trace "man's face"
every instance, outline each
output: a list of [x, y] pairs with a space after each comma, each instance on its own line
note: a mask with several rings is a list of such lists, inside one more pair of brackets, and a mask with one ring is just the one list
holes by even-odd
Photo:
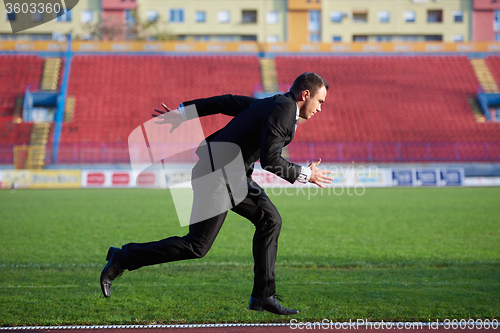
[[327, 93], [325, 86], [323, 86], [317, 90], [314, 96], [311, 96], [308, 90], [302, 92], [302, 98], [304, 99], [304, 103], [299, 112], [299, 116], [304, 119], [308, 119], [312, 117], [316, 112], [321, 112], [321, 106], [325, 101]]

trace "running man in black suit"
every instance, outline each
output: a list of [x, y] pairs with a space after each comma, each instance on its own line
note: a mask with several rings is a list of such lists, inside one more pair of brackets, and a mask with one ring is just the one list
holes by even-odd
[[[243, 159], [247, 178], [248, 193], [245, 199], [230, 210], [252, 221], [256, 229], [253, 240], [254, 274], [254, 285], [249, 304], [249, 309], [259, 311], [263, 310], [282, 315], [298, 314], [297, 310], [288, 309], [280, 305], [276, 299], [275, 273], [274, 269], [277, 251], [277, 244], [282, 222], [280, 214], [262, 188], [251, 178], [255, 162], [260, 159], [261, 167], [292, 183], [296, 181], [304, 183], [310, 182], [322, 187], [332, 179], [328, 171], [319, 169], [320, 159], [306, 167], [289, 162], [281, 156], [282, 149], [292, 141], [299, 118], [308, 119], [321, 110], [327, 94], [328, 85], [324, 79], [315, 73], [304, 73], [297, 77], [288, 93], [263, 99], [258, 99], [242, 96], [226, 95], [184, 102], [175, 110], [171, 110], [163, 104], [165, 111], [156, 110], [161, 123], [170, 123], [172, 131], [183, 122], [192, 118], [221, 113], [235, 117], [225, 127], [206, 138], [206, 143], [227, 142], [239, 145]], [[108, 263], [101, 274], [101, 287], [105, 297], [110, 297], [112, 281], [126, 270], [134, 270], [145, 266], [181, 260], [200, 258], [206, 255], [213, 243], [227, 215], [227, 211], [221, 214], [190, 225], [188, 234], [183, 237], [172, 237], [155, 242], [125, 244], [122, 249], [111, 247], [107, 257]], [[186, 107], [195, 104], [197, 113], [186, 112]], [[193, 169], [193, 176], [203, 157]]]

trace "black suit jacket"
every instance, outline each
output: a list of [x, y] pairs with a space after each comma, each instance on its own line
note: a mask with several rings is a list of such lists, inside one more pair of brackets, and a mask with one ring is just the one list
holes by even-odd
[[293, 93], [289, 92], [283, 95], [277, 95], [263, 99], [257, 99], [245, 96], [225, 95], [183, 102], [184, 106], [195, 105], [197, 114], [187, 112], [187, 118], [192, 119], [197, 116], [201, 117], [220, 113], [234, 117], [227, 125], [207, 138], [206, 142], [226, 142], [235, 143], [240, 147], [248, 176], [252, 174], [255, 162], [260, 159], [261, 165], [265, 170], [272, 172], [291, 183], [295, 182], [301, 171], [301, 167], [284, 159], [281, 155], [283, 148], [291, 142], [295, 133], [297, 106]]

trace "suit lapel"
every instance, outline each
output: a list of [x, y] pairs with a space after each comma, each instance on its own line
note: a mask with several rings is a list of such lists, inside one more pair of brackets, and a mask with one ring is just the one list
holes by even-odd
[[[294, 96], [292, 92], [289, 92], [283, 95], [291, 100], [292, 100], [295, 106], [294, 110], [293, 111], [295, 115], [296, 113], [296, 102]], [[290, 140], [286, 142], [286, 146], [287, 145], [292, 141], [297, 129], [298, 124], [298, 120], [297, 118], [293, 129], [292, 130]]]

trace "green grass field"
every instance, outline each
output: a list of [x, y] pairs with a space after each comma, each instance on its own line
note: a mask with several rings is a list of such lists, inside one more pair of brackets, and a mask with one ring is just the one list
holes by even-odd
[[[498, 319], [500, 315], [500, 188], [429, 188], [367, 189], [363, 196], [324, 194], [309, 198], [305, 195], [270, 195], [283, 217], [276, 270], [278, 291], [285, 299], [284, 305], [302, 311], [294, 317], [297, 321], [366, 319], [376, 321], [422, 321], [452, 319]], [[111, 298], [105, 299], [100, 292], [99, 279], [108, 246], [120, 246], [129, 242], [146, 242], [186, 233], [178, 224], [169, 192], [156, 190], [6, 190], [0, 191], [0, 326], [88, 324], [216, 323], [237, 322], [288, 322], [291, 318], [246, 310], [252, 288], [253, 264], [251, 251], [253, 225], [231, 212], [207, 257], [197, 260], [165, 264], [128, 272], [114, 282]]]

